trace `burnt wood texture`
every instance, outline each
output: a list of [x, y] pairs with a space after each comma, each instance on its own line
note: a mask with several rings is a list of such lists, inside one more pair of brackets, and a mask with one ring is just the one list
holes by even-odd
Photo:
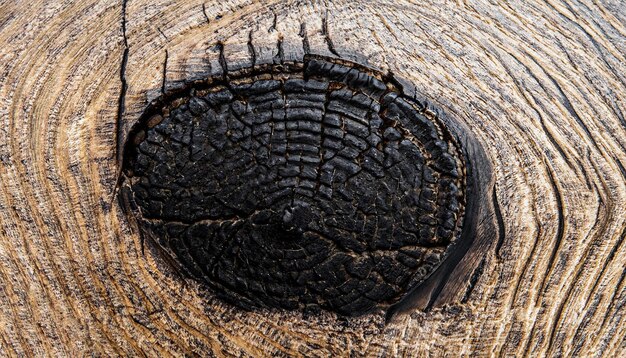
[[143, 231], [181, 261], [186, 271], [213, 287], [216, 294], [241, 307], [264, 306], [291, 309], [327, 308], [345, 315], [359, 315], [394, 303], [420, 283], [438, 266], [460, 237], [465, 203], [465, 172], [463, 156], [453, 138], [437, 117], [424, 115], [425, 106], [403, 96], [392, 82], [386, 83], [383, 74], [367, 73], [350, 63], [309, 56], [303, 61], [258, 67], [197, 83], [174, 95], [158, 100], [144, 115], [131, 134], [125, 149], [124, 176], [130, 183], [127, 197]]
[[0, 1], [0, 355], [5, 356], [548, 356], [622, 357], [626, 355], [626, 168], [626, 8], [621, 1], [412, 1], [94, 0]]

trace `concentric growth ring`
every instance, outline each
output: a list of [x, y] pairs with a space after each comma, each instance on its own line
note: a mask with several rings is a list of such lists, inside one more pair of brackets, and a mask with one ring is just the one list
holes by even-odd
[[128, 197], [144, 234], [152, 236], [189, 274], [210, 287], [220, 297], [245, 308], [256, 307], [326, 309], [345, 315], [356, 315], [393, 304], [424, 279], [438, 266], [460, 235], [465, 203], [465, 172], [463, 155], [447, 129], [434, 115], [427, 115], [421, 105], [403, 96], [395, 85], [380, 73], [344, 61], [312, 56], [299, 63], [259, 66], [191, 85], [176, 95], [154, 102], [131, 133], [125, 151], [124, 171], [130, 190]]

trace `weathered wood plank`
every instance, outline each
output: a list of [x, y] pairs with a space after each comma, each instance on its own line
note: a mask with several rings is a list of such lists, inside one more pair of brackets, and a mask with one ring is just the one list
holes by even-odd
[[[486, 2], [336, 1], [261, 2], [255, 1], [127, 1], [53, 1], [7, 2], [0, 3], [0, 221], [0, 351], [5, 355], [74, 355], [81, 352], [108, 355], [266, 355], [368, 355], [589, 356], [623, 356], [626, 352], [624, 309], [626, 298], [626, 169], [626, 8], [621, 1]], [[418, 310], [398, 315], [385, 327], [381, 317], [369, 316], [345, 320], [328, 314], [310, 316], [276, 311], [245, 312], [206, 295], [193, 281], [185, 281], [141, 245], [141, 240], [114, 198], [119, 166], [119, 145], [150, 100], [188, 80], [220, 73], [220, 44], [229, 68], [270, 61], [277, 55], [280, 41], [285, 59], [297, 59], [308, 53], [339, 56], [368, 64], [407, 80], [416, 96], [466, 124], [484, 148], [494, 171], [495, 187], [487, 199], [496, 205], [505, 234], [499, 243], [471, 252], [472, 266], [482, 265], [470, 290], [459, 290], [458, 302], [426, 312]]]

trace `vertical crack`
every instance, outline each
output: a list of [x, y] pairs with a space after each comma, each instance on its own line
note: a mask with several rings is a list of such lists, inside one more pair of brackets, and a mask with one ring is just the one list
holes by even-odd
[[305, 54], [309, 54], [310, 52], [310, 46], [307, 33], [306, 27], [306, 23], [302, 21], [301, 25], [299, 35], [302, 39], [303, 49]]
[[168, 60], [168, 51], [166, 48], [165, 53], [165, 57], [164, 61], [162, 77], [161, 92], [163, 94], [165, 94], [166, 81], [166, 77]]
[[321, 31], [327, 44], [329, 51], [334, 55], [338, 57], [340, 57], [335, 48], [332, 40], [330, 37], [328, 29], [328, 11], [324, 17], [323, 16], [322, 23], [322, 27]]
[[219, 63], [222, 69], [224, 79], [226, 80], [228, 76], [228, 65], [225, 57], [224, 44], [221, 42], [217, 42], [217, 46], [219, 53]]
[[206, 11], [206, 7], [204, 3], [202, 5], [202, 11], [208, 25], [209, 23], [210, 25], [210, 21], [208, 15]]
[[273, 21], [271, 26], [268, 30], [268, 33], [270, 33], [274, 31], [276, 31], [277, 27], [277, 15], [272, 8], [271, 10], [273, 14]]
[[483, 272], [485, 264], [485, 258], [483, 258], [479, 264], [473, 272], [470, 278], [470, 280], [463, 298], [461, 299], [461, 303], [467, 303], [479, 279]]
[[252, 66], [253, 68], [256, 64], [256, 52], [253, 45], [253, 40], [252, 36], [253, 32], [252, 29], [249, 33], [247, 45], [249, 53], [251, 60]]
[[167, 40], [168, 39], [167, 37], [159, 27], [157, 27], [158, 32]]
[[118, 102], [117, 116], [115, 125], [116, 139], [116, 158], [118, 163], [121, 163], [123, 139], [124, 139], [122, 134], [123, 124], [122, 122], [125, 109], [125, 98], [128, 86], [125, 76], [126, 68], [128, 60], [129, 50], [126, 28], [126, 10], [127, 0], [122, 0], [122, 31], [124, 48], [120, 70], [120, 75], [121, 87]]
[[322, 168], [325, 162], [324, 156], [326, 152], [324, 145], [326, 138], [325, 129], [326, 117], [329, 111], [329, 107], [331, 99], [332, 90], [330, 88], [326, 91], [323, 106], [323, 112], [321, 120], [320, 133], [319, 155], [320, 161], [318, 164], [316, 176], [316, 185], [315, 189], [318, 193], [320, 190], [321, 176], [322, 172]]
[[277, 53], [274, 57], [274, 63], [284, 63], [284, 53], [283, 40], [283, 36], [279, 35], [277, 42]]
[[500, 251], [505, 239], [505, 228], [502, 213], [498, 201], [496, 191], [496, 187], [494, 184], [492, 194], [492, 198], [494, 209], [495, 214], [498, 226], [498, 240], [496, 246], [496, 255], [500, 260], [502, 257]]

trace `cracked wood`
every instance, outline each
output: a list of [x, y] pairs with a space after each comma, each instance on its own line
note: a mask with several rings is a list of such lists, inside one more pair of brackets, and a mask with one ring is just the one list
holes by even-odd
[[[625, 356], [626, 254], [626, 105], [626, 12], [621, 1], [512, 1], [497, 4], [480, 0], [454, 3], [399, 1], [156, 1], [38, 0], [0, 3], [0, 148], [0, 331], [0, 353], [10, 356], [39, 355], [263, 356], [320, 355], [416, 356], [453, 354], [481, 356]], [[476, 238], [463, 257], [428, 284], [429, 289], [411, 298], [417, 307], [399, 307], [386, 325], [383, 317], [368, 315], [346, 319], [326, 312], [312, 314], [271, 310], [248, 312], [207, 295], [194, 281], [181, 278], [147, 248], [142, 252], [141, 238], [113, 197], [121, 163], [118, 149], [145, 108], [163, 92], [184, 88], [199, 79], [223, 76], [221, 61], [232, 71], [258, 64], [302, 59], [305, 54], [339, 57], [376, 67], [401, 79], [404, 95], [432, 104], [450, 131], [471, 132], [491, 167], [491, 178], [481, 178], [481, 166], [474, 168], [478, 182], [490, 184], [479, 207], [490, 208], [476, 224]], [[460, 147], [479, 151], [471, 140]]]

